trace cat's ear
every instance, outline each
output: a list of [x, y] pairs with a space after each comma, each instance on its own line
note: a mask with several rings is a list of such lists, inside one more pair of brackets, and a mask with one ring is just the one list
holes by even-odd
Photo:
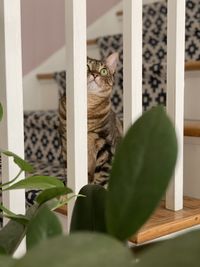
[[119, 55], [116, 51], [115, 53], [113, 53], [109, 56], [106, 58], [105, 62], [107, 66], [113, 75], [115, 73], [117, 65], [119, 59]]

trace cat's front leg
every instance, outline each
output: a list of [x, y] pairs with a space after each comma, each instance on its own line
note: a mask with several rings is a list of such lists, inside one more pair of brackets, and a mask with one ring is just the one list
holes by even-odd
[[92, 183], [94, 179], [94, 175], [96, 166], [96, 157], [97, 153], [96, 148], [96, 134], [92, 133], [88, 133], [88, 179], [89, 183]]

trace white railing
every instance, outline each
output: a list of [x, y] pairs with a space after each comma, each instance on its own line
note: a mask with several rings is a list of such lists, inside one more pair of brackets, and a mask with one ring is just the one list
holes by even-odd
[[[86, 60], [86, 0], [66, 0], [66, 41], [67, 77], [66, 81], [67, 95], [67, 163], [68, 166], [67, 171], [68, 186], [77, 194], [83, 185], [87, 184], [87, 111], [87, 103]], [[71, 217], [71, 212], [74, 204], [71, 202], [68, 209], [69, 221]]]
[[123, 5], [123, 89], [124, 87], [123, 93], [124, 125], [124, 131], [125, 133], [130, 126], [142, 113], [142, 5], [142, 1], [123, 0]]
[[[3, 105], [4, 111], [4, 115], [3, 120], [0, 125], [0, 147], [14, 152], [23, 158], [24, 156], [24, 142], [23, 119], [23, 101], [22, 78], [22, 67], [21, 44], [21, 11], [20, 0], [0, 0], [0, 37], [1, 41], [0, 50], [0, 100]], [[25, 214], [25, 194], [24, 190], [15, 190], [11, 191], [3, 192], [3, 204], [17, 214]], [[13, 163], [11, 158], [2, 157], [2, 182], [4, 183], [14, 178], [19, 170]], [[25, 242], [23, 242], [17, 253], [20, 254], [25, 250]], [[24, 175], [22, 173], [19, 179], [24, 179]], [[7, 222], [5, 219], [4, 224]]]
[[[66, 52], [67, 86], [67, 123], [68, 127], [67, 131], [68, 157], [68, 185], [77, 193], [82, 186], [87, 183], [87, 99], [86, 76], [86, 0], [66, 0]], [[20, 0], [0, 0], [0, 35], [1, 39], [0, 58], [0, 100], [3, 104], [4, 108], [4, 120], [1, 129], [0, 146], [13, 151], [23, 157], [24, 152], [23, 133], [23, 114], [21, 49]], [[185, 0], [168, 0], [168, 97], [167, 106], [168, 112], [175, 124], [179, 137], [179, 159], [177, 168], [167, 194], [166, 201], [167, 208], [174, 210], [181, 209], [183, 201], [183, 119], [184, 71], [184, 44]], [[124, 0], [124, 95], [124, 114], [125, 130], [142, 112], [142, 1], [136, 0]], [[25, 207], [25, 198], [24, 191], [19, 191], [15, 192], [10, 192], [3, 196], [3, 203], [12, 210], [19, 213], [24, 213]], [[3, 182], [7, 182], [12, 177], [16, 174], [16, 167], [7, 160], [3, 160]], [[71, 215], [72, 205], [69, 209], [69, 218]]]
[[[24, 156], [24, 142], [23, 119], [23, 101], [22, 78], [22, 68], [21, 45], [21, 27], [20, 0], [0, 0], [0, 37], [1, 41], [0, 50], [0, 101], [2, 102], [4, 109], [4, 114], [3, 121], [0, 125], [0, 146], [17, 154], [23, 158]], [[23, 190], [17, 190], [15, 191], [3, 192], [3, 201], [6, 206], [14, 212], [19, 213], [25, 213], [25, 195]], [[7, 182], [16, 176], [18, 169], [12, 162], [12, 160], [5, 157], [3, 157], [2, 181]], [[24, 179], [23, 175], [18, 179]]]
[[179, 146], [179, 152], [178, 159], [176, 167], [175, 172], [166, 195], [166, 208], [173, 210], [179, 210], [183, 208], [183, 149], [184, 115], [184, 75], [185, 41], [185, 0], [168, 0], [168, 26], [167, 39], [168, 37], [167, 46], [167, 109], [170, 116], [175, 125], [178, 136]]

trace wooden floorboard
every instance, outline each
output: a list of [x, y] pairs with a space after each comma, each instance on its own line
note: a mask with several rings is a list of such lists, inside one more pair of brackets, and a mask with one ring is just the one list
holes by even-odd
[[[129, 239], [130, 241], [136, 244], [141, 244], [145, 242], [177, 232], [200, 224], [200, 199], [197, 199], [188, 197], [184, 197], [184, 209], [176, 212], [165, 209], [164, 201], [162, 201], [160, 205], [156, 211], [145, 225], [141, 229], [138, 234]], [[67, 207], [66, 205], [55, 211], [67, 216]]]
[[184, 209], [176, 212], [165, 209], [164, 200], [159, 207], [150, 219], [141, 229], [137, 234], [129, 240], [134, 243], [139, 244], [170, 234], [177, 232], [181, 230], [189, 228], [196, 225], [200, 225], [200, 200], [188, 197], [184, 197]]

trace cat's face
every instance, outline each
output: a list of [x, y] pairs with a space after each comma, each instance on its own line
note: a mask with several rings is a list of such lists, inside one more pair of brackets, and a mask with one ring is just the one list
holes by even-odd
[[93, 94], [101, 95], [101, 93], [112, 89], [114, 81], [114, 75], [116, 68], [118, 60], [118, 53], [112, 53], [108, 58], [103, 61], [87, 58], [87, 84], [88, 92]]

